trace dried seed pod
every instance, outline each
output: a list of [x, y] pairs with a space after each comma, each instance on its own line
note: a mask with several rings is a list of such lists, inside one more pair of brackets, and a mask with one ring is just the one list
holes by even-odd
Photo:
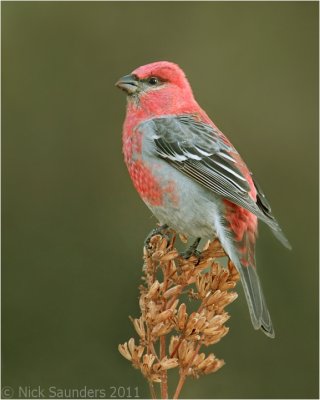
[[168, 273], [168, 278], [169, 278], [173, 279], [177, 277], [177, 268], [174, 260], [171, 260], [169, 264]]
[[134, 338], [130, 338], [130, 340], [128, 342], [128, 347], [131, 354], [131, 356], [134, 352], [135, 348], [135, 343]]
[[124, 344], [120, 344], [118, 345], [118, 349], [122, 356], [129, 360], [130, 362], [132, 358], [130, 353], [128, 349], [128, 345], [126, 341]]
[[[229, 259], [227, 269], [223, 268], [219, 263], [214, 261], [225, 254], [218, 240], [208, 242], [202, 251], [200, 258], [193, 256], [185, 260], [174, 247], [175, 236], [170, 241], [160, 235], [154, 235], [151, 239], [148, 246], [143, 248], [144, 265], [143, 270], [143, 285], [139, 286], [140, 294], [139, 303], [141, 314], [140, 318], [131, 319], [141, 342], [137, 345], [132, 337], [128, 342], [119, 345], [119, 352], [137, 368], [149, 382], [160, 382], [170, 369], [178, 367], [181, 374], [197, 377], [214, 372], [224, 365], [224, 361], [216, 359], [213, 353], [206, 357], [205, 353], [198, 353], [201, 346], [208, 346], [218, 342], [227, 334], [228, 330], [224, 323], [230, 318], [224, 308], [237, 297], [236, 293], [230, 292], [235, 286], [240, 275]], [[182, 298], [180, 293], [187, 293], [191, 302], [195, 300], [199, 302], [198, 310], [188, 315], [186, 303], [179, 304]], [[168, 336], [164, 342], [169, 341], [169, 353], [164, 357], [158, 354], [159, 348], [158, 343], [161, 336]], [[179, 334], [169, 336], [175, 328]]]
[[143, 339], [145, 338], [145, 333], [144, 320], [142, 316], [138, 319], [135, 319], [133, 320], [133, 324], [139, 336]]
[[187, 365], [189, 365], [192, 360], [195, 356], [195, 349], [192, 343], [191, 346], [189, 341], [185, 357], [184, 358], [184, 363]]
[[208, 240], [204, 246], [202, 250], [202, 252], [206, 251], [208, 249], [210, 244], [210, 240]]
[[179, 252], [177, 250], [174, 250], [170, 251], [161, 257], [160, 261], [163, 262], [172, 260], [178, 257], [179, 256]]
[[228, 292], [223, 292], [224, 294], [221, 299], [219, 303], [219, 306], [223, 306], [222, 305], [225, 307], [227, 305], [231, 304], [238, 296], [239, 295], [235, 292], [227, 293]]
[[200, 353], [202, 354], [197, 354], [193, 361], [192, 365], [196, 367], [198, 367], [199, 364], [202, 363], [205, 358], [205, 353]]
[[209, 258], [204, 261], [200, 262], [196, 267], [196, 269], [195, 267], [196, 272], [200, 272], [212, 265], [211, 264], [213, 259], [211, 258]]
[[208, 326], [209, 328], [215, 326], [220, 326], [224, 324], [230, 317], [228, 314], [228, 313], [225, 312], [220, 315], [216, 315], [208, 321]]
[[222, 286], [227, 280], [229, 276], [229, 272], [227, 270], [223, 270], [219, 275], [219, 289], [221, 284]]
[[185, 358], [187, 352], [188, 346], [187, 340], [183, 339], [180, 344], [178, 351], [178, 357], [181, 361], [182, 360]]
[[160, 250], [157, 251], [153, 253], [151, 258], [154, 260], [160, 260], [163, 255], [164, 255], [164, 251]]
[[179, 330], [183, 330], [185, 328], [187, 317], [188, 319], [188, 315], [186, 312], [186, 307], [185, 303], [182, 303], [179, 308], [178, 310], [177, 317], [177, 326]]
[[206, 321], [206, 317], [203, 316], [199, 318], [195, 325], [195, 329], [198, 331], [201, 331], [205, 326], [207, 322]]
[[145, 354], [143, 357], [143, 364], [150, 370], [155, 359], [155, 356], [152, 354]]
[[185, 331], [185, 335], [186, 337], [195, 333], [196, 329], [196, 323], [198, 322], [198, 318], [199, 314], [194, 312], [189, 316], [189, 317], [187, 321]]
[[167, 320], [172, 317], [173, 313], [174, 312], [170, 309], [168, 309], [164, 311], [157, 315], [154, 321], [156, 324]]
[[146, 297], [151, 299], [152, 298], [158, 293], [160, 286], [160, 284], [157, 279], [151, 286], [146, 296]]
[[240, 278], [240, 275], [232, 261], [229, 258], [228, 263], [228, 268], [230, 276], [230, 280], [237, 282]]
[[164, 298], [167, 299], [171, 297], [172, 296], [176, 295], [181, 292], [182, 287], [181, 285], [177, 285], [167, 290], [163, 295]]
[[166, 238], [164, 237], [162, 237], [159, 245], [159, 250], [161, 251], [165, 251], [165, 250], [167, 247], [168, 243]]
[[160, 362], [161, 370], [166, 370], [174, 368], [178, 366], [178, 359], [176, 358], [167, 358], [167, 356], [165, 356]]
[[193, 268], [194, 270], [194, 265], [191, 263], [187, 262], [183, 263], [183, 261], [180, 266], [180, 267], [183, 272], [192, 270]]
[[214, 275], [214, 276], [219, 274], [221, 270], [221, 268], [219, 264], [217, 263], [213, 263], [211, 267], [211, 274]]
[[146, 247], [144, 245], [143, 250], [143, 257], [146, 258], [148, 257], [148, 251]]
[[226, 291], [230, 289], [232, 289], [236, 286], [236, 282], [232, 281], [230, 281], [220, 284], [219, 285], [219, 289], [222, 291]]
[[221, 298], [222, 297], [224, 296], [224, 292], [219, 291], [221, 290], [216, 290], [214, 293], [207, 297], [205, 302], [206, 306], [210, 306], [211, 305], [218, 302]]
[[173, 323], [161, 322], [155, 326], [154, 327], [152, 330], [152, 335], [156, 337], [162, 336], [165, 335], [170, 332], [173, 328]]
[[216, 275], [212, 277], [212, 280], [210, 286], [211, 290], [214, 291], [218, 289], [218, 287], [221, 291], [224, 290], [219, 288], [220, 282], [219, 275]]
[[171, 336], [170, 340], [169, 349], [169, 353], [170, 355], [175, 351], [177, 344], [178, 346], [179, 341], [179, 337], [177, 336]]
[[201, 362], [197, 366], [198, 369], [204, 369], [215, 361], [215, 356], [214, 358], [213, 354], [211, 354]]

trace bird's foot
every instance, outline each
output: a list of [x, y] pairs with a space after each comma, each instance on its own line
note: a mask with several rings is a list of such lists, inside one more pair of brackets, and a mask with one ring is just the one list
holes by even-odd
[[181, 255], [184, 259], [188, 259], [192, 256], [194, 255], [195, 257], [199, 259], [201, 254], [201, 252], [197, 250], [197, 248], [200, 242], [201, 238], [197, 238], [193, 244], [185, 251], [181, 253]]
[[170, 239], [166, 232], [168, 229], [169, 228], [167, 224], [163, 224], [165, 225], [158, 226], [158, 227], [153, 229], [147, 236], [144, 242], [144, 245], [147, 249], [149, 246], [149, 244], [152, 237], [156, 235], [160, 235], [165, 238], [166, 238], [169, 243]]

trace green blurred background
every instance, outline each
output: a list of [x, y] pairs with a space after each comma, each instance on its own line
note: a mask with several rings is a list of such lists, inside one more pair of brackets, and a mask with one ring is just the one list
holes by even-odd
[[188, 382], [182, 395], [187, 398], [316, 398], [318, 394], [318, 176], [318, 4], [314, 2], [159, 2], [2, 2], [2, 257], [2, 385], [11, 385], [17, 394], [18, 387], [104, 388], [108, 398], [112, 393], [111, 386], [139, 387], [139, 396], [149, 396], [145, 381], [117, 351], [117, 345], [134, 335], [127, 315], [138, 316], [137, 300], [142, 261], [142, 242], [155, 221], [134, 190], [123, 162], [121, 151], [121, 130], [125, 112], [125, 95], [113, 86], [117, 78], [146, 63], [161, 60], [169, 60], [180, 64], [188, 76], [199, 102], [223, 132], [227, 134], [255, 174], [293, 246], [292, 253], [281, 247], [266, 228], [261, 226], [257, 254], [258, 266], [276, 330], [275, 341], [253, 330], [240, 286], [240, 300], [231, 306], [230, 334], [212, 349], [217, 356], [225, 359], [227, 365], [215, 375]]

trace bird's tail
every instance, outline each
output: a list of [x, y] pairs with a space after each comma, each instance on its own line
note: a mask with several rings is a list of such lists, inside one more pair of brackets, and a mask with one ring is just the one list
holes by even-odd
[[[256, 270], [255, 257], [256, 225], [248, 223], [245, 217], [246, 214], [235, 214], [239, 223], [238, 228], [238, 235], [235, 230], [236, 226], [230, 227], [235, 221], [227, 217], [220, 219], [225, 230], [223, 235], [218, 235], [222, 245], [239, 272], [249, 310], [252, 323], [255, 329], [261, 329], [267, 336], [274, 338], [275, 334], [269, 312], [266, 303], [260, 281]], [[240, 210], [236, 206], [228, 204], [228, 212], [236, 213]], [[243, 225], [241, 229], [241, 215]], [[223, 228], [220, 230], [223, 232]]]
[[254, 240], [250, 240], [251, 232], [245, 231], [241, 242], [234, 241], [234, 251], [229, 255], [239, 272], [249, 310], [252, 323], [255, 329], [261, 329], [268, 337], [273, 338], [275, 337], [275, 333], [269, 312], [267, 307], [262, 288], [257, 272], [255, 264], [255, 245]]
[[253, 325], [255, 329], [261, 329], [265, 334], [271, 338], [275, 337], [273, 326], [269, 312], [266, 303], [260, 282], [256, 269], [252, 266], [244, 266], [240, 264], [237, 266], [241, 276], [241, 280], [248, 305], [251, 319]]

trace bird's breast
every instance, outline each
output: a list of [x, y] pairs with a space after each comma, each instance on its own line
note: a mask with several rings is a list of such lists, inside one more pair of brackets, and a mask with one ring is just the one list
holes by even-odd
[[162, 206], [170, 202], [172, 206], [177, 206], [179, 198], [174, 181], [172, 180], [164, 162], [150, 159], [143, 154], [142, 136], [138, 129], [132, 129], [129, 131], [125, 129], [123, 136], [123, 148], [124, 158], [131, 178], [135, 188], [141, 197], [148, 206]]

